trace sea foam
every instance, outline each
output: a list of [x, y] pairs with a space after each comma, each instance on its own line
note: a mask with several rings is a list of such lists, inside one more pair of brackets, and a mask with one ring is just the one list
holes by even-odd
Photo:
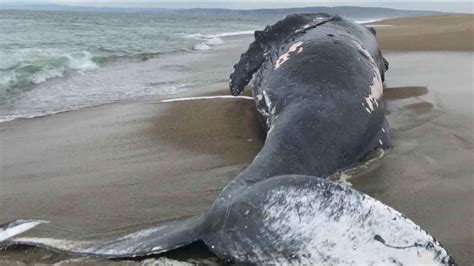
[[253, 34], [254, 31], [237, 31], [233, 32], [226, 32], [214, 34], [208, 34], [198, 33], [186, 35], [185, 37], [195, 39], [203, 41], [202, 42], [195, 45], [192, 47], [196, 50], [210, 50], [212, 46], [216, 46], [219, 45], [224, 44], [224, 42], [221, 37], [225, 37], [242, 35]]
[[84, 72], [98, 69], [99, 65], [95, 62], [92, 54], [87, 51], [70, 52], [68, 53], [60, 52], [55, 49], [21, 49], [8, 56], [9, 60], [4, 62], [1, 67], [2, 74], [0, 80], [0, 94], [10, 93], [20, 93], [25, 90], [29, 90], [30, 85], [43, 83], [52, 78], [62, 77], [69, 71], [74, 70]]
[[210, 50], [211, 48], [211, 46], [215, 46], [223, 44], [224, 42], [221, 38], [217, 37], [213, 37], [211, 38], [205, 39], [205, 41], [201, 43], [194, 45], [193, 49], [194, 48], [196, 50]]

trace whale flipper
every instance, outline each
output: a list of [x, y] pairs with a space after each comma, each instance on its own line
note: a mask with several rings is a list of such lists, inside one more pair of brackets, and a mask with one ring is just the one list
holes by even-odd
[[50, 250], [65, 252], [74, 255], [78, 255], [105, 258], [126, 258], [143, 257], [155, 254], [158, 254], [181, 247], [185, 246], [199, 240], [201, 227], [203, 220], [203, 216], [197, 216], [184, 220], [169, 222], [156, 227], [139, 231], [113, 240], [92, 242], [67, 240], [47, 238], [39, 238], [21, 237], [1, 242], [0, 246], [20, 245], [33, 246]]
[[278, 264], [296, 263], [300, 264], [335, 265], [366, 265], [389, 264], [403, 265], [418, 264], [423, 262], [448, 265], [454, 262], [443, 247], [431, 236], [402, 214], [388, 206], [358, 191], [322, 178], [297, 175], [286, 175], [273, 177], [255, 184], [242, 192], [238, 198], [234, 200], [227, 214], [228, 219], [232, 223], [227, 223], [219, 230], [213, 230], [203, 239], [216, 255], [233, 263]]
[[35, 220], [29, 219], [31, 220], [17, 220], [0, 225], [0, 242], [8, 239], [15, 236], [23, 233], [37, 226], [42, 223], [46, 223], [46, 221], [40, 220]]

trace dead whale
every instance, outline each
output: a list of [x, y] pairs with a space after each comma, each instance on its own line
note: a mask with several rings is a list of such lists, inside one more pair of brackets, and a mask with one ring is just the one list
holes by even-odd
[[217, 256], [229, 263], [273, 264], [282, 263], [326, 264], [412, 264], [417, 263], [454, 264], [454, 260], [434, 238], [399, 212], [364, 194], [326, 179], [329, 175], [352, 166], [376, 149], [390, 147], [389, 128], [384, 116], [382, 100], [384, 75], [388, 65], [381, 55], [373, 30], [338, 17], [324, 14], [298, 14], [289, 16], [262, 31], [255, 32], [255, 40], [234, 67], [230, 82], [232, 95], [238, 95], [253, 78], [254, 84], [253, 95], [262, 126], [267, 130], [265, 145], [250, 165], [227, 185], [206, 213], [186, 220], [173, 221], [110, 241], [83, 242], [41, 238], [14, 237], [18, 234], [37, 225], [39, 221], [26, 220], [9, 223], [0, 227], [1, 246], [22, 244], [69, 252], [76, 255], [106, 258], [134, 258], [159, 254], [201, 241]]

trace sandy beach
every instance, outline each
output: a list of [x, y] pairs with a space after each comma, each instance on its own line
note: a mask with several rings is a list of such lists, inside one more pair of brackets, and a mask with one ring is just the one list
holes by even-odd
[[377, 37], [382, 48], [387, 50], [408, 51], [439, 51], [443, 50], [462, 51], [474, 51], [474, 15], [448, 15], [446, 16], [412, 17], [408, 18], [382, 20], [375, 23], [377, 31]]
[[[0, 124], [1, 167], [0, 208], [0, 223], [19, 218], [37, 218], [52, 222], [31, 231], [25, 235], [83, 239], [109, 238], [155, 225], [163, 221], [192, 216], [204, 212], [214, 200], [222, 188], [251, 162], [263, 144], [262, 134], [255, 120], [254, 101], [243, 99], [215, 99], [161, 103], [164, 97], [155, 97], [145, 100], [105, 105], [32, 119], [20, 119]], [[387, 118], [392, 129], [393, 149], [369, 168], [359, 172], [350, 180], [354, 187], [380, 200], [405, 214], [437, 238], [449, 250], [460, 265], [469, 265], [474, 259], [474, 206], [473, 152], [474, 142], [473, 76], [474, 15], [457, 15], [383, 20], [375, 23], [379, 41], [390, 64], [386, 85], [394, 89], [386, 100]], [[252, 36], [234, 36], [226, 39], [228, 46], [216, 47], [202, 64], [206, 51], [191, 63], [191, 67], [209, 64], [223, 65], [216, 82], [173, 95], [167, 98], [208, 95], [228, 95], [226, 80], [232, 65], [247, 47]], [[0, 260], [58, 262], [62, 256], [41, 253], [8, 251], [0, 253]]]
[[113, 222], [116, 229], [136, 225], [137, 217], [155, 223], [179, 217], [191, 216], [201, 213], [213, 202], [220, 190], [252, 160], [262, 145], [252, 100], [238, 99], [202, 100], [164, 103], [142, 103], [109, 105], [30, 120], [19, 120], [4, 125], [1, 130], [3, 146], [2, 167], [2, 216], [32, 217], [59, 220], [72, 227], [73, 234], [84, 235], [110, 231], [107, 224]]

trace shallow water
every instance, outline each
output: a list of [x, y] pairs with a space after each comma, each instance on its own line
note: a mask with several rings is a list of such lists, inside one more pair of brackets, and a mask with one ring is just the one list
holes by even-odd
[[0, 123], [18, 118], [29, 118], [73, 110], [115, 102], [135, 100], [142, 97], [170, 95], [208, 83], [214, 83], [216, 78], [227, 72], [235, 61], [233, 57], [225, 58], [220, 65], [201, 65], [210, 71], [202, 71], [196, 68], [198, 62], [203, 59], [202, 52], [213, 53], [221, 46], [227, 46], [228, 39], [234, 36], [251, 35], [255, 29], [262, 29], [282, 17], [280, 13], [271, 16], [214, 15], [175, 13], [171, 14], [161, 13], [110, 13], [0, 10], [0, 92]]
[[[238, 53], [235, 49], [236, 45], [240, 47], [249, 42], [252, 35], [246, 35], [238, 38], [232, 37], [222, 37], [226, 43], [206, 51], [181, 52], [168, 54], [146, 60], [136, 59], [121, 59], [109, 64], [105, 67], [86, 73], [72, 73], [66, 78], [51, 79], [47, 82], [35, 85], [34, 89], [12, 96], [0, 105], [0, 122], [18, 118], [25, 118], [34, 117], [66, 111], [83, 109], [87, 107], [116, 102], [131, 101], [142, 99], [159, 98], [185, 92], [192, 92], [197, 88], [203, 88], [209, 86], [215, 86], [218, 82], [223, 88], [228, 80], [228, 75], [232, 70], [233, 63], [238, 60]], [[224, 56], [226, 52], [229, 56]]]
[[[147, 14], [21, 11], [17, 10], [0, 10], [0, 116], [0, 122], [20, 117], [33, 117], [65, 111], [152, 95], [163, 95], [186, 89], [196, 82], [213, 82], [212, 77], [198, 79], [191, 82], [185, 79], [179, 81], [175, 79], [170, 81], [172, 77], [190, 70], [182, 65], [187, 65], [188, 59], [195, 52], [201, 50], [212, 52], [214, 47], [224, 44], [224, 37], [246, 34], [271, 22], [268, 18], [249, 17], [244, 19], [238, 16], [211, 16], [187, 14]], [[151, 59], [167, 60], [170, 54], [178, 55], [172, 59], [178, 61], [175, 68], [153, 69], [142, 64], [137, 71], [135, 62]], [[87, 82], [80, 76], [86, 76]]]

